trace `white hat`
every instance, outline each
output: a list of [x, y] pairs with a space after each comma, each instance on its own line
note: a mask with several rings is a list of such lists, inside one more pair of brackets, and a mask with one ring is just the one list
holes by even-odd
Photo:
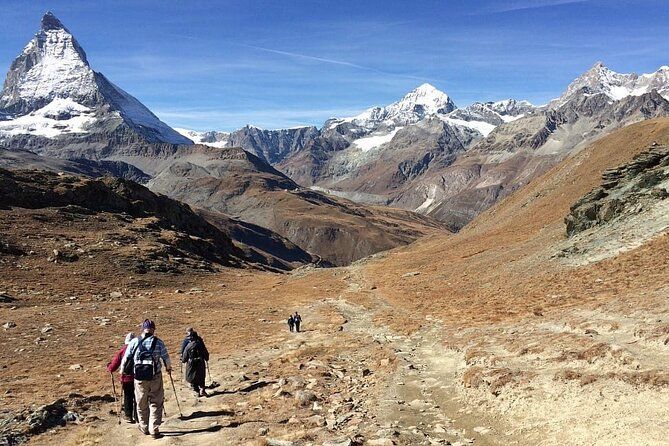
[[135, 335], [133, 332], [130, 332], [126, 335], [125, 339], [125, 343], [126, 345], [130, 343], [136, 336]]

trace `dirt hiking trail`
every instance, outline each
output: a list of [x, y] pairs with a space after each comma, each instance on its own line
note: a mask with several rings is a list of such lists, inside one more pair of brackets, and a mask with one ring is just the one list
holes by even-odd
[[[168, 376], [164, 375], [166, 416], [161, 428], [164, 438], [156, 440], [139, 432], [135, 425], [124, 423], [118, 427], [114, 412], [110, 412], [105, 423], [69, 433], [65, 444], [101, 444], [132, 445], [136, 444], [195, 445], [247, 444], [288, 446], [293, 445], [426, 445], [441, 444], [464, 445], [529, 444], [526, 440], [491, 416], [465, 407], [458, 398], [457, 381], [465, 365], [461, 354], [444, 347], [441, 321], [429, 317], [410, 335], [397, 333], [378, 321], [378, 315], [393, 310], [379, 292], [368, 284], [359, 263], [338, 272], [344, 275], [349, 287], [340, 295], [328, 296], [300, 309], [304, 322], [302, 333], [290, 333], [284, 321], [258, 320], [259, 324], [276, 324], [264, 340], [268, 347], [222, 358], [212, 358], [210, 366], [214, 381], [207, 398], [196, 397], [185, 382], [181, 382], [177, 364], [173, 373], [183, 415], [180, 419]], [[364, 299], [364, 306], [354, 301]]]

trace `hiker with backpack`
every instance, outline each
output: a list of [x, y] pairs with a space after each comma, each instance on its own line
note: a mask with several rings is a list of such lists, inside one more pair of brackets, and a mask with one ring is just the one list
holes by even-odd
[[134, 377], [134, 390], [140, 431], [146, 435], [150, 434], [155, 438], [162, 438], [159, 428], [162, 423], [164, 400], [163, 378], [161, 372], [161, 359], [167, 372], [171, 376], [172, 368], [170, 358], [164, 342], [155, 335], [155, 323], [147, 318], [142, 324], [142, 335], [132, 340], [125, 351], [121, 365], [124, 374], [132, 370]]
[[294, 320], [292, 315], [290, 315], [287, 321], [289, 328], [290, 332], [293, 332], [294, 328]]
[[292, 316], [294, 323], [296, 332], [300, 332], [300, 327], [302, 320], [302, 319], [298, 312], [296, 311], [294, 315]]
[[186, 364], [186, 381], [190, 383], [193, 390], [197, 396], [204, 397], [208, 396], [205, 390], [206, 368], [206, 362], [209, 361], [209, 353], [203, 340], [196, 331], [191, 329], [186, 345], [182, 352], [181, 361]]
[[123, 347], [117, 351], [112, 360], [107, 367], [108, 372], [112, 374], [121, 368], [120, 380], [122, 385], [123, 399], [123, 420], [131, 424], [136, 422], [136, 409], [134, 393], [134, 378], [132, 374], [125, 374], [120, 366], [128, 346], [135, 337], [134, 333], [131, 332], [126, 335]]

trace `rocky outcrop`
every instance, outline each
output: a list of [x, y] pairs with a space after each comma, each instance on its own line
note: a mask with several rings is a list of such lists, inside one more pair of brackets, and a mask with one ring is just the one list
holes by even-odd
[[572, 236], [587, 229], [597, 226], [606, 224], [616, 219], [623, 219], [627, 216], [637, 214], [652, 207], [657, 203], [669, 199], [669, 148], [657, 145], [652, 147], [636, 156], [630, 163], [603, 172], [601, 186], [594, 189], [583, 197], [570, 208], [570, 213], [565, 219], [567, 235]]

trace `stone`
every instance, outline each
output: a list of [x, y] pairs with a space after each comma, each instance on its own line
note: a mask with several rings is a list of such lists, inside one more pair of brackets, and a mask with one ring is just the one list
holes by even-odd
[[110, 298], [119, 298], [123, 297], [123, 293], [119, 291], [112, 291], [114, 292], [110, 292], [109, 295]]
[[417, 276], [421, 274], [419, 271], [414, 271], [410, 272], [404, 273], [402, 277], [410, 277]]
[[319, 399], [313, 392], [306, 390], [298, 390], [295, 394], [295, 399], [300, 407], [305, 407], [310, 406], [312, 402], [313, 402]]
[[45, 334], [50, 332], [53, 331], [53, 327], [49, 324], [47, 324], [40, 330], [42, 334]]
[[320, 415], [314, 415], [309, 417], [304, 420], [307, 425], [314, 427], [324, 427], [326, 424], [325, 418]]
[[386, 438], [379, 438], [377, 439], [371, 439], [366, 441], [364, 445], [373, 446], [392, 446], [396, 444], [393, 440]]
[[258, 435], [263, 436], [267, 435], [269, 431], [269, 428], [267, 427], [262, 427], [258, 429]]
[[79, 415], [75, 412], [69, 411], [63, 416], [62, 420], [65, 422], [77, 422], [79, 419]]
[[333, 439], [324, 441], [322, 446], [350, 446], [352, 445], [352, 441], [350, 438], [346, 437], [341, 437]]
[[0, 291], [0, 303], [10, 303], [15, 301], [16, 299], [8, 293]]
[[3, 323], [3, 328], [6, 330], [16, 327], [16, 323], [12, 321], [9, 321], [4, 324]]
[[74, 364], [69, 366], [69, 369], [74, 371], [78, 371], [83, 369], [83, 366], [80, 364]]
[[265, 440], [267, 445], [270, 446], [295, 446], [295, 444], [293, 441], [276, 439], [270, 438], [266, 438]]

